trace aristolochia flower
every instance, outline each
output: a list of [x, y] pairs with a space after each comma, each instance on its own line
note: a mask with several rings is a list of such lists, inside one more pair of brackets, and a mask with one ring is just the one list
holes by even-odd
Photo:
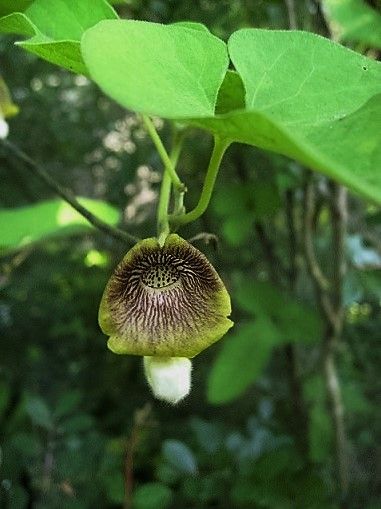
[[231, 311], [230, 297], [223, 283], [215, 270], [204, 255], [194, 247], [176, 234], [170, 234], [161, 248], [156, 238], [141, 240], [125, 255], [108, 282], [103, 295], [99, 312], [99, 321], [102, 331], [109, 336], [108, 346], [114, 353], [161, 357], [182, 357], [191, 358], [222, 337], [233, 324], [228, 318]]

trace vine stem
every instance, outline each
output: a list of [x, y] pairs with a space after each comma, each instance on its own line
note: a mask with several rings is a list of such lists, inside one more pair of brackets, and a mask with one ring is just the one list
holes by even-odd
[[231, 143], [231, 141], [226, 139], [222, 139], [216, 136], [214, 138], [214, 145], [201, 193], [199, 200], [195, 208], [189, 212], [181, 215], [171, 215], [169, 218], [170, 223], [176, 226], [183, 225], [197, 220], [205, 211], [208, 207], [213, 190], [220, 165], [225, 152]]
[[[164, 169], [157, 212], [157, 229], [159, 244], [163, 245], [167, 236], [170, 232], [170, 228], [168, 214], [168, 210], [171, 193], [172, 182], [169, 167], [165, 165]], [[176, 168], [181, 150], [184, 137], [183, 133], [181, 133], [175, 130], [173, 136], [172, 148], [169, 156], [169, 160], [173, 169]], [[183, 192], [177, 189], [177, 194], [182, 196]]]
[[72, 192], [60, 184], [44, 170], [41, 166], [14, 144], [8, 140], [1, 140], [1, 143], [20, 160], [24, 163], [26, 168], [43, 181], [47, 186], [68, 203], [93, 226], [104, 233], [116, 239], [117, 240], [129, 245], [135, 244], [140, 239], [118, 228], [111, 226], [93, 214], [80, 203]]
[[174, 188], [182, 192], [186, 190], [185, 186], [181, 181], [175, 170], [175, 166], [172, 161], [166, 150], [160, 137], [157, 132], [155, 127], [151, 119], [146, 115], [142, 115], [141, 117], [144, 125], [146, 128], [155, 146], [164, 165], [166, 171], [169, 175]]

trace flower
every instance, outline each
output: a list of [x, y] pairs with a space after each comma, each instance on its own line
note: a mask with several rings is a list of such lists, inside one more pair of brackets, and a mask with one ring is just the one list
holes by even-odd
[[114, 353], [159, 357], [179, 357], [192, 358], [224, 335], [234, 323], [227, 318], [231, 312], [230, 297], [223, 283], [214, 268], [200, 251], [176, 234], [170, 234], [162, 247], [156, 238], [150, 238], [140, 241], [127, 253], [114, 272], [105, 288], [99, 311], [99, 323], [103, 332], [109, 336], [108, 346]]

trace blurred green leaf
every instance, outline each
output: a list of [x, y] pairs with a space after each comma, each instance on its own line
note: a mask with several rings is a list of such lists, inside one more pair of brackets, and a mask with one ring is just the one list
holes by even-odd
[[162, 448], [162, 453], [164, 458], [170, 465], [174, 467], [180, 472], [187, 474], [193, 475], [197, 473], [197, 463], [194, 455], [190, 448], [185, 444], [181, 441], [168, 439], [164, 441]]
[[346, 410], [347, 414], [353, 414], [358, 415], [362, 414], [370, 418], [372, 411], [372, 407], [366, 397], [362, 392], [361, 387], [357, 384], [350, 380], [343, 383], [342, 388], [343, 404]]
[[350, 41], [381, 49], [381, 14], [370, 7], [364, 0], [324, 0], [323, 4], [325, 16], [334, 35], [339, 41]]
[[87, 72], [80, 53], [80, 39], [85, 30], [103, 19], [115, 19], [117, 15], [111, 6], [104, 0], [54, 0], [36, 0], [23, 12], [16, 12], [0, 19], [0, 32], [15, 33], [32, 37], [27, 41], [17, 43], [23, 48], [52, 63], [57, 64], [74, 72], [86, 74]]
[[192, 29], [177, 25], [163, 25], [145, 22], [144, 21], [102, 21], [83, 35], [81, 46], [84, 59], [91, 76], [104, 92], [124, 106], [135, 111], [171, 118], [198, 116], [202, 117], [213, 115], [218, 91], [223, 80], [228, 66], [228, 58], [226, 45], [207, 31]]
[[182, 478], [182, 474], [174, 467], [168, 464], [168, 463], [164, 461], [160, 462], [156, 470], [156, 478], [163, 483], [170, 486], [174, 485]]
[[63, 431], [68, 434], [74, 434], [83, 432], [88, 430], [92, 428], [94, 424], [93, 419], [88, 415], [83, 413], [79, 413], [71, 417], [61, 420], [60, 425]]
[[[88, 221], [71, 207], [67, 202], [58, 199], [56, 200], [50, 200], [27, 206], [17, 208], [5, 209], [0, 209], [0, 222], [3, 226], [0, 233], [0, 247], [5, 248], [18, 248], [33, 242], [39, 241], [51, 235], [65, 235], [88, 230], [92, 227]], [[113, 207], [103, 201], [85, 198], [79, 198], [79, 202], [91, 212], [99, 217], [109, 224], [117, 224], [119, 217], [119, 212]]]
[[220, 428], [214, 423], [209, 422], [203, 419], [196, 417], [191, 419], [190, 425], [192, 429], [196, 436], [198, 442], [201, 447], [210, 454], [213, 454], [221, 448], [223, 444], [223, 436]]
[[194, 124], [235, 141], [245, 143], [286, 155], [340, 182], [371, 200], [381, 203], [381, 174], [374, 169], [381, 165], [381, 64], [314, 34], [305, 32], [250, 29], [242, 29], [232, 34], [228, 45], [231, 58], [244, 83], [246, 90], [246, 111], [231, 112], [222, 116], [208, 119], [195, 119]]
[[248, 215], [243, 215], [242, 217], [236, 216], [229, 217], [224, 220], [222, 224], [222, 229], [224, 236], [229, 243], [233, 246], [238, 246], [246, 242], [250, 234], [253, 230], [253, 218]]
[[0, 419], [1, 419], [6, 408], [9, 402], [10, 396], [10, 389], [9, 384], [4, 381], [0, 381]]
[[312, 465], [306, 466], [295, 447], [290, 445], [280, 447], [263, 455], [248, 468], [244, 474], [234, 485], [232, 491], [232, 498], [240, 503], [255, 507], [259, 506], [270, 509], [277, 508], [304, 509], [319, 509], [328, 508], [326, 487], [319, 476], [313, 470]]
[[274, 478], [283, 473], [295, 472], [299, 470], [303, 467], [303, 463], [294, 446], [283, 446], [262, 455], [255, 463], [253, 467], [252, 472], [258, 480], [265, 481]]
[[250, 210], [253, 216], [254, 208], [254, 204], [251, 198], [254, 187], [253, 183], [244, 183], [246, 184], [236, 183], [229, 183], [229, 185], [218, 186], [212, 198], [212, 205], [215, 212], [221, 217], [242, 216], [247, 215]]
[[296, 506], [301, 508], [324, 509], [329, 507], [327, 501], [329, 497], [325, 486], [321, 478], [313, 472], [306, 469], [296, 476], [294, 483], [295, 483], [293, 488]]
[[34, 423], [35, 424], [42, 427], [46, 429], [52, 429], [53, 425], [52, 413], [46, 403], [43, 399], [37, 396], [32, 396], [27, 399], [26, 404], [26, 411], [29, 416]]
[[271, 179], [257, 179], [253, 184], [253, 189], [251, 197], [254, 203], [255, 219], [264, 219], [273, 215], [282, 205], [277, 185]]
[[381, 300], [381, 274], [380, 270], [369, 270], [365, 271], [361, 271], [358, 273], [361, 282], [365, 290], [371, 295], [375, 296]]
[[326, 390], [322, 376], [316, 375], [305, 381], [304, 388], [304, 397], [309, 406], [309, 453], [311, 461], [319, 463], [327, 461], [332, 451], [333, 439], [333, 433], [330, 418], [327, 411]]
[[11, 486], [8, 495], [8, 502], [7, 509], [21, 509], [26, 508], [28, 503], [29, 497], [25, 489], [20, 486], [20, 485], [16, 484]]
[[73, 390], [62, 394], [55, 408], [54, 412], [54, 416], [58, 419], [62, 417], [70, 414], [77, 409], [82, 399], [83, 395], [79, 390]]
[[262, 316], [252, 322], [234, 330], [224, 342], [209, 374], [207, 393], [209, 401], [214, 404], [226, 403], [233, 400], [242, 394], [260, 375], [270, 356], [273, 347], [282, 340], [279, 331], [267, 317]]
[[21, 454], [25, 458], [34, 458], [40, 454], [42, 449], [42, 445], [39, 440], [37, 440], [35, 435], [31, 433], [19, 432], [12, 435], [9, 441], [11, 446]]
[[281, 201], [277, 186], [274, 182], [269, 179], [257, 179], [243, 184], [231, 183], [227, 185], [219, 187], [213, 198], [212, 204], [215, 211], [220, 215], [224, 217], [229, 217], [234, 216], [235, 218], [248, 219], [263, 219], [273, 215], [281, 207]]
[[0, 16], [4, 16], [9, 14], [13, 12], [20, 12], [24, 11], [27, 7], [29, 7], [33, 0], [1, 0], [0, 5]]
[[292, 296], [280, 290], [267, 282], [242, 279], [236, 286], [234, 294], [237, 303], [244, 310], [256, 316], [268, 316], [274, 321], [283, 337], [283, 342], [292, 341], [313, 342], [317, 341], [321, 338], [322, 330], [322, 322], [317, 310], [297, 300]]
[[189, 477], [185, 479], [182, 488], [182, 492], [188, 501], [194, 502], [190, 507], [211, 507], [215, 506], [215, 501], [217, 498], [217, 494], [222, 500], [228, 498], [228, 490], [226, 489], [228, 486], [228, 473], [220, 472], [205, 472], [202, 477]]
[[173, 498], [173, 494], [170, 488], [160, 483], [148, 483], [138, 487], [133, 494], [133, 509], [167, 509], [170, 505]]
[[123, 476], [121, 472], [115, 472], [115, 473], [107, 475], [103, 480], [107, 493], [107, 498], [115, 504], [123, 504], [124, 500], [124, 491], [125, 489]]
[[291, 500], [288, 501], [287, 492], [281, 484], [273, 482], [259, 483], [251, 479], [239, 478], [232, 488], [231, 495], [233, 502], [237, 504], [255, 508], [258, 507], [269, 509], [277, 508], [278, 509], [295, 509], [295, 506]]

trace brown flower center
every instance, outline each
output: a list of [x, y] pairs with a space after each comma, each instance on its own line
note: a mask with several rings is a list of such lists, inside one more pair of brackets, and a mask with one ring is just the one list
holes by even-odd
[[145, 286], [156, 289], [161, 289], [172, 285], [180, 279], [180, 275], [176, 268], [172, 266], [168, 265], [157, 265], [150, 268], [141, 275], [141, 280]]

